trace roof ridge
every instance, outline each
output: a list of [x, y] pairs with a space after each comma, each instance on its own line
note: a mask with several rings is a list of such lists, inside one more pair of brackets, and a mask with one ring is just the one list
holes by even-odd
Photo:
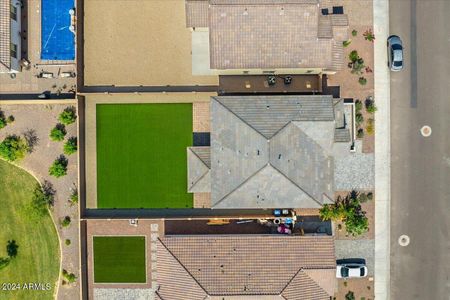
[[163, 244], [163, 246], [178, 263], [190, 276], [198, 285], [201, 289], [205, 292], [206, 296], [209, 296], [209, 294], [206, 290], [198, 281], [187, 269], [181, 262], [163, 242], [161, 239], [161, 238], [158, 237], [158, 241], [159, 241], [162, 246]]
[[297, 275], [302, 269], [302, 267], [299, 268], [299, 269], [287, 283], [284, 288], [280, 291], [280, 296], [284, 291], [290, 284]]
[[[193, 147], [188, 147], [188, 149], [202, 162], [210, 171], [211, 167], [208, 167], [208, 166], [203, 160], [196, 152], [191, 149], [195, 147], [195, 146]], [[209, 146], [205, 146], [203, 147], [207, 147]]]
[[[267, 137], [265, 136], [259, 131], [251, 125], [246, 121], [239, 116], [223, 103], [217, 98], [221, 96], [213, 96], [210, 98], [212, 98], [227, 110], [234, 115], [245, 124], [251, 128], [265, 139], [267, 140]], [[230, 97], [229, 95], [228, 97]], [[232, 95], [231, 97], [233, 97]]]
[[[316, 282], [318, 281], [316, 281], [312, 278], [305, 272], [304, 273], [303, 268], [300, 268], [300, 269], [289, 282], [286, 287], [285, 287], [281, 293], [283, 293], [285, 290], [300, 273], [304, 274], [311, 282], [313, 284], [325, 293], [325, 294], [329, 295], [327, 291], [326, 290], [322, 288], [323, 287]], [[318, 270], [322, 269], [322, 268], [315, 268]]]
[[271, 166], [277, 171], [284, 177], [292, 183], [314, 201], [320, 205], [322, 205], [323, 204], [318, 201], [302, 188], [298, 185], [291, 179], [287, 176], [281, 171], [269, 162], [270, 167]]
[[269, 165], [271, 164], [269, 163], [264, 165], [254, 173], [251, 175], [246, 179], [239, 184], [239, 185], [224, 196], [218, 201], [216, 203], [215, 202], [213, 206], [215, 206], [223, 201], [230, 195], [239, 188], [241, 187], [252, 178], [258, 174]]

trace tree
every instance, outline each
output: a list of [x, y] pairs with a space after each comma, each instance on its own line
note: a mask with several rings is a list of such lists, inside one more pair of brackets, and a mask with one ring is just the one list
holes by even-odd
[[70, 216], [65, 216], [60, 222], [62, 227], [67, 227], [71, 224], [71, 220]]
[[65, 154], [70, 155], [76, 152], [77, 150], [77, 139], [76, 137], [72, 137], [67, 140], [67, 141], [64, 145], [64, 146], [63, 150]]
[[62, 154], [60, 157], [56, 159], [50, 167], [49, 170], [49, 175], [53, 176], [57, 178], [61, 177], [67, 174], [67, 169], [68, 161]]
[[23, 158], [28, 151], [29, 147], [26, 141], [22, 138], [18, 136], [14, 135], [10, 135], [5, 138], [0, 144], [0, 156], [8, 161], [15, 161]]
[[334, 204], [325, 204], [319, 211], [320, 216], [322, 220], [326, 220], [341, 221], [345, 224], [347, 233], [356, 236], [365, 233], [368, 229], [368, 220], [361, 208], [359, 197], [360, 194], [355, 191], [353, 191], [344, 198], [338, 197]]
[[31, 205], [34, 211], [38, 216], [42, 216], [47, 214], [49, 212], [47, 211], [54, 203], [54, 196], [55, 192], [53, 188], [50, 183], [46, 181], [42, 187], [38, 184], [36, 184], [33, 194]]
[[57, 124], [51, 131], [49, 137], [50, 135], [51, 140], [56, 141], [62, 141], [67, 133], [64, 125], [62, 124]]
[[59, 116], [58, 120], [62, 123], [66, 125], [69, 125], [75, 122], [77, 117], [76, 115], [76, 111], [75, 107], [71, 106], [64, 109], [64, 110]]
[[18, 250], [19, 246], [17, 245], [15, 240], [9, 240], [6, 247], [8, 256], [11, 258], [15, 258], [17, 256], [18, 252]]
[[4, 268], [8, 265], [9, 265], [10, 261], [10, 258], [9, 257], [5, 258], [4, 257], [0, 257], [0, 270]]
[[71, 273], [70, 274], [67, 270], [63, 269], [62, 272], [63, 277], [67, 280], [68, 283], [72, 283], [75, 282], [76, 278], [75, 274]]

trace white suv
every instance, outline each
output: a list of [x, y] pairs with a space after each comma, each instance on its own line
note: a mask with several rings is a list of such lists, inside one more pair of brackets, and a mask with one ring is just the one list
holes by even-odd
[[366, 277], [367, 275], [368, 270], [364, 263], [355, 263], [350, 262], [346, 263], [343, 263], [337, 264], [336, 273], [336, 277], [339, 278], [359, 278]]

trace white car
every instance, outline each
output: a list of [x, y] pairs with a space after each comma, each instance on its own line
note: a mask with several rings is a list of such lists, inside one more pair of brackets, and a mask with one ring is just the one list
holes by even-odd
[[368, 271], [367, 267], [363, 264], [355, 263], [348, 263], [344, 264], [341, 264], [337, 265], [336, 272], [336, 277], [339, 278], [359, 278], [366, 277]]

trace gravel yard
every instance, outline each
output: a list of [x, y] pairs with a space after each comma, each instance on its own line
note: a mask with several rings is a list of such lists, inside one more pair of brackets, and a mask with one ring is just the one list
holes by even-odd
[[[67, 106], [75, 106], [75, 102], [66, 102], [58, 104], [54, 102], [50, 104], [1, 104], [0, 108], [6, 117], [13, 114], [15, 121], [0, 130], [0, 141], [9, 135], [22, 135], [27, 134], [35, 138], [35, 144], [31, 153], [17, 164], [27, 170], [41, 182], [47, 181], [51, 183], [56, 191], [54, 207], [51, 213], [57, 226], [62, 252], [62, 268], [79, 277], [79, 244], [78, 205], [71, 205], [68, 201], [73, 189], [77, 187], [78, 176], [77, 165], [77, 153], [67, 156], [68, 160], [67, 175], [59, 178], [52, 177], [47, 173], [52, 162], [63, 153], [63, 142], [51, 141], [49, 137], [50, 130], [58, 123], [57, 117]], [[79, 299], [79, 280], [69, 285], [60, 286], [58, 293], [58, 299]], [[65, 139], [77, 136], [77, 122], [66, 126], [67, 134]], [[71, 223], [68, 227], [62, 228], [59, 221], [66, 216], [71, 217]], [[70, 245], [65, 244], [65, 239], [70, 239]]]

